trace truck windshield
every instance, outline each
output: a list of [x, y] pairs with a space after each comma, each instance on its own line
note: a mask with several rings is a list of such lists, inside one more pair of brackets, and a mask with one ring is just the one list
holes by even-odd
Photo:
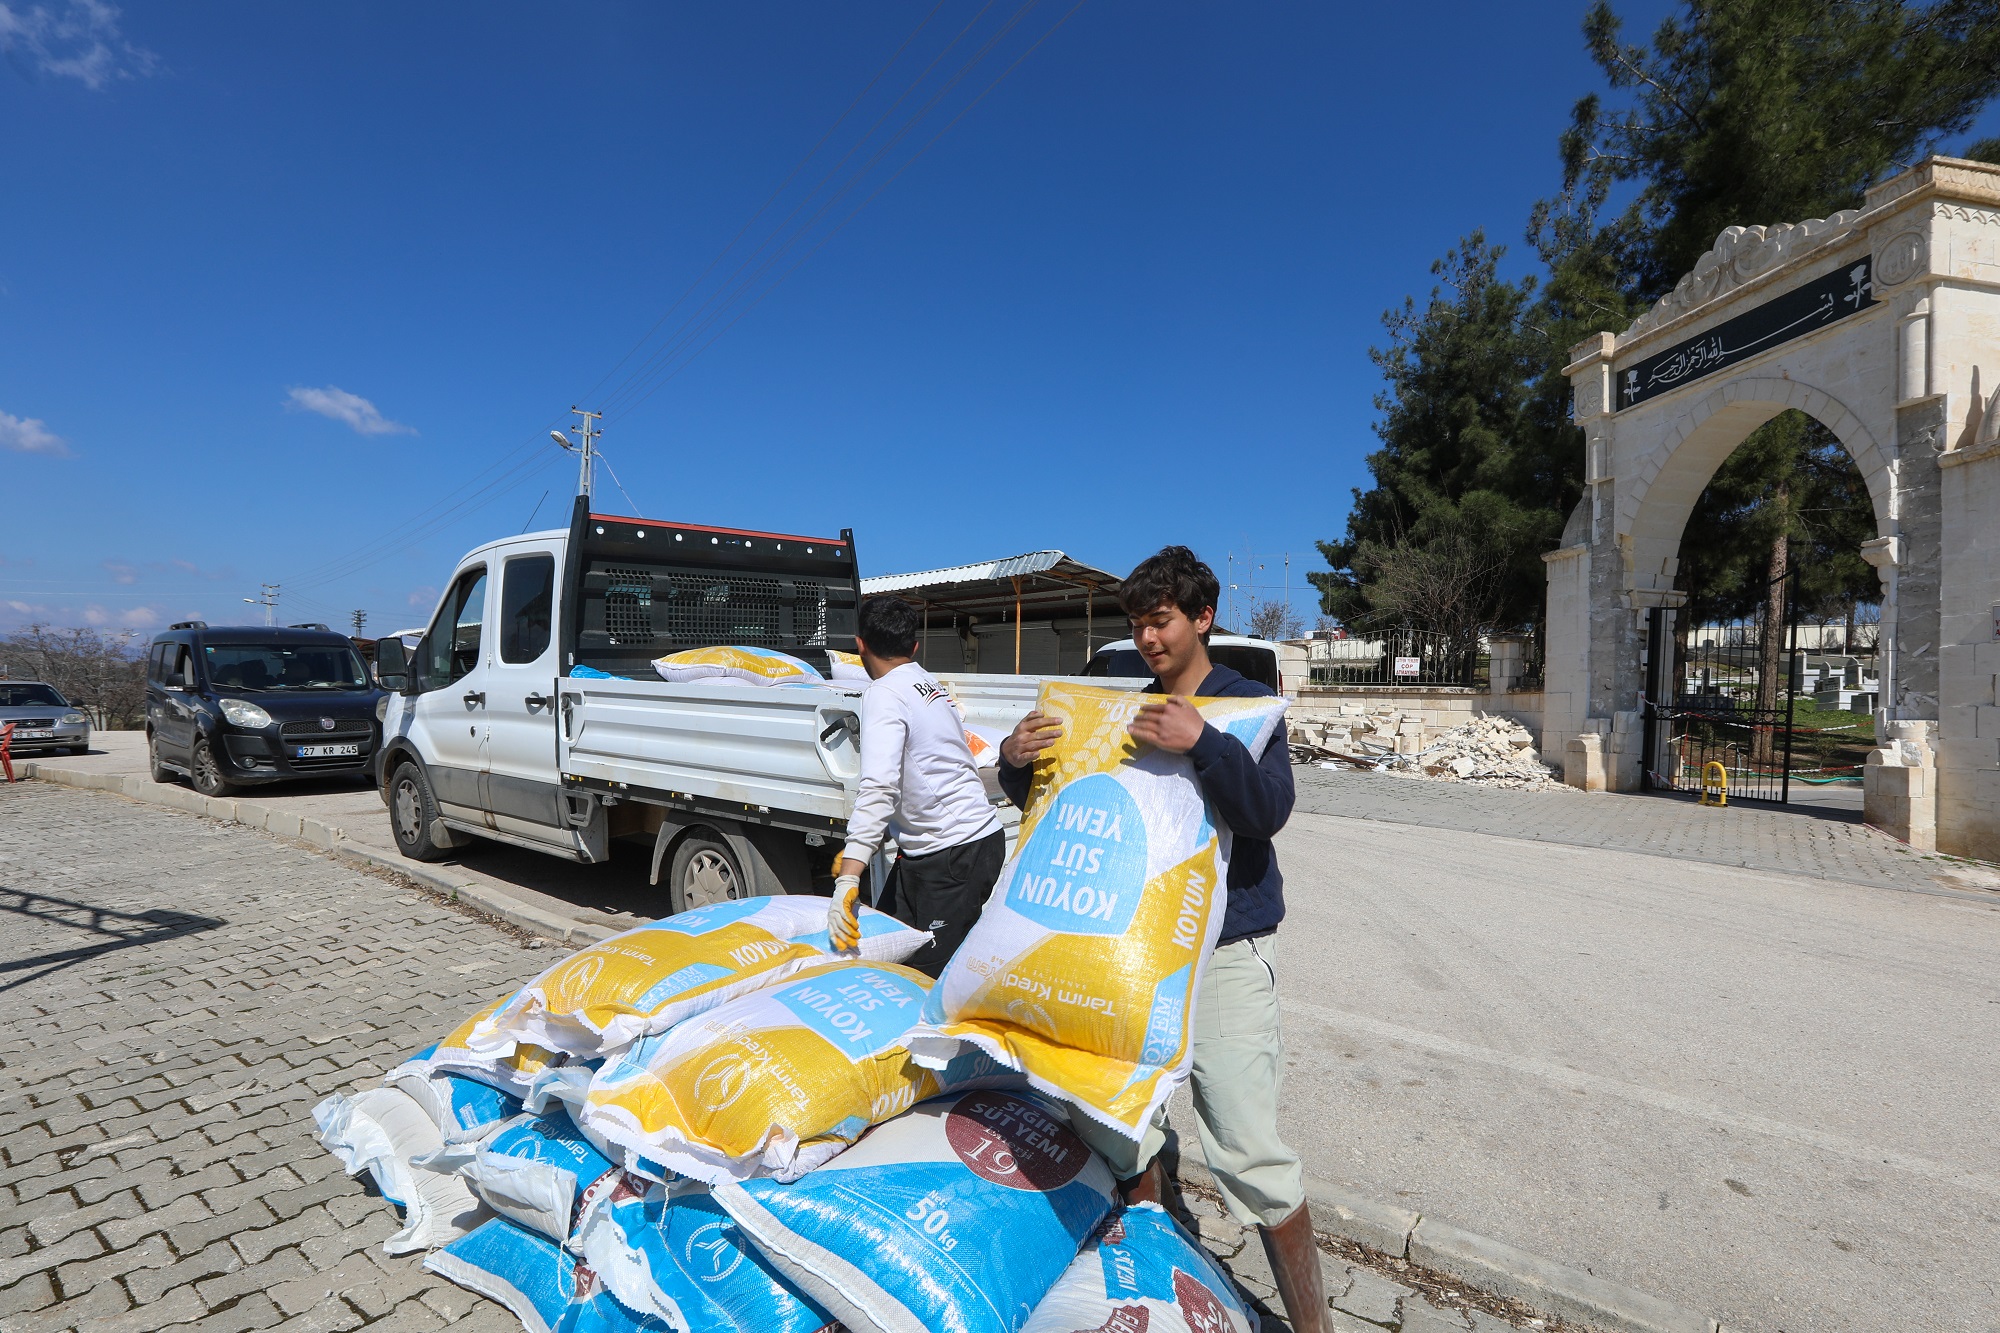
[[352, 690], [366, 688], [368, 678], [359, 657], [351, 648], [334, 645], [208, 645], [204, 647], [209, 682], [216, 688], [255, 691]]
[[23, 684], [0, 684], [0, 708], [50, 707], [54, 708], [67, 707], [66, 702], [58, 692], [46, 684], [27, 683]]

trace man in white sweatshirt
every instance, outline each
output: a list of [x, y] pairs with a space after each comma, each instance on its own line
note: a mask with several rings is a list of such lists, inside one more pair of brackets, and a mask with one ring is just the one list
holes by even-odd
[[860, 875], [893, 830], [899, 854], [877, 904], [907, 924], [932, 933], [933, 940], [907, 963], [936, 978], [968, 933], [998, 878], [1005, 856], [1004, 835], [971, 754], [959, 712], [938, 681], [915, 660], [919, 625], [918, 609], [897, 597], [880, 594], [863, 600], [858, 610], [857, 648], [872, 682], [861, 703], [861, 776], [829, 912], [829, 927], [836, 949], [853, 949], [859, 938], [857, 907]]

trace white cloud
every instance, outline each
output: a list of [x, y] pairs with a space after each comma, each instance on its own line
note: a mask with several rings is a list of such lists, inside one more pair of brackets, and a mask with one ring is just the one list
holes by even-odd
[[19, 452], [44, 454], [53, 457], [68, 457], [69, 451], [65, 442], [46, 428], [46, 423], [39, 419], [19, 418], [0, 411], [0, 448]]
[[134, 584], [138, 581], [139, 572], [133, 565], [119, 561], [106, 560], [101, 565], [111, 576], [114, 582], [124, 585]]
[[407, 597], [407, 602], [411, 607], [419, 609], [428, 609], [434, 605], [438, 596], [438, 589], [433, 586], [423, 586], [409, 593]]
[[159, 67], [158, 56], [125, 40], [119, 25], [120, 9], [102, 0], [70, 0], [66, 3], [25, 5], [0, 2], [0, 52], [21, 51], [40, 72], [61, 78], [74, 78], [92, 90], [101, 90], [115, 80], [150, 75]]
[[385, 418], [371, 401], [331, 385], [321, 388], [292, 387], [288, 391], [287, 407], [291, 410], [303, 410], [342, 422], [358, 433], [367, 436], [391, 434], [417, 434], [414, 428]]

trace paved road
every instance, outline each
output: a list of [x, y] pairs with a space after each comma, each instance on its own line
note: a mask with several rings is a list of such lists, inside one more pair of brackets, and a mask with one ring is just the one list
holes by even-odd
[[[1484, 792], [1368, 774], [1314, 786], [1302, 808], [1366, 812], [1367, 818], [1301, 812], [1278, 841], [1290, 899], [1279, 968], [1291, 1063], [1287, 1123], [1314, 1174], [1688, 1305], [1745, 1330], [1996, 1329], [2000, 1313], [2000, 894], [1935, 894], [1936, 874], [1982, 874], [1919, 859], [1864, 831], [1786, 831], [1781, 813], [1760, 833], [1739, 817], [1729, 850], [1679, 803]], [[1743, 848], [1821, 869], [1827, 879], [1713, 864]], [[1444, 826], [1453, 820], [1562, 840], [1540, 841]]]
[[[1917, 855], [1849, 820], [1745, 806], [1718, 812], [1671, 799], [1506, 792], [1375, 775], [1301, 770], [1301, 811], [1280, 841], [1293, 913], [1281, 937], [1292, 1062], [1291, 1126], [1314, 1174], [1678, 1301], [1750, 1331], [2000, 1327], [1993, 1255], [2000, 1236], [2000, 1069], [1991, 1052], [2000, 1008], [2000, 878], [1990, 868]], [[558, 903], [646, 910], [643, 857], [591, 869], [493, 846], [467, 862]], [[271, 795], [366, 830], [386, 824], [372, 794], [342, 787]], [[131, 766], [117, 753], [66, 763]]]
[[[486, 999], [509, 990], [553, 958], [481, 919], [256, 832], [90, 792], [28, 783], [0, 789], [0, 1333], [149, 1333], [163, 1329], [417, 1330], [444, 1327], [504, 1333], [520, 1326], [505, 1310], [423, 1273], [416, 1256], [384, 1257], [378, 1244], [396, 1228], [387, 1204], [344, 1176], [311, 1136], [310, 1108], [329, 1091], [368, 1083]], [[1510, 1325], [1475, 1310], [1437, 1308], [1386, 1274], [1328, 1258], [1328, 1288], [1342, 1333], [1505, 1333]], [[1254, 1295], [1273, 1295], [1260, 1249], [1199, 1199], [1203, 1232]]]

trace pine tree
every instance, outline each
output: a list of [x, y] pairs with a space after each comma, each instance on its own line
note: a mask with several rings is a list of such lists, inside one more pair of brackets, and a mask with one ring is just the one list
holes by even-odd
[[[1390, 345], [1373, 353], [1387, 380], [1369, 491], [1357, 491], [1344, 538], [1319, 544], [1332, 572], [1312, 574], [1326, 612], [1359, 626], [1436, 621], [1386, 573], [1412, 560], [1457, 570], [1466, 551], [1487, 551], [1502, 572], [1490, 581], [1468, 577], [1456, 620], [1483, 619], [1486, 629], [1541, 619], [1542, 553], [1554, 545], [1581, 489], [1581, 435], [1568, 419], [1567, 351], [1592, 332], [1618, 330], [1677, 283], [1729, 224], [1792, 222], [1859, 205], [1866, 187], [1912, 164], [1964, 130], [2000, 89], [2000, 0], [1940, 0], [1926, 7], [1892, 0], [1693, 0], [1656, 30], [1649, 45], [1627, 44], [1611, 4], [1597, 0], [1583, 23], [1587, 46], [1620, 106], [1595, 93], [1580, 99], [1561, 142], [1562, 189], [1534, 210], [1528, 232], [1547, 273], [1542, 283], [1498, 278], [1499, 250], [1476, 233], [1432, 268], [1442, 282], [1421, 310], [1412, 302], [1386, 316]], [[1803, 602], [1822, 611], [1876, 596], [1874, 576], [1856, 550], [1876, 526], [1859, 473], [1823, 426], [1782, 417], [1755, 432], [1721, 468], [1688, 524], [1679, 584], [1697, 598], [1684, 616], [1746, 614], [1760, 601], [1780, 620], [1767, 595], [1774, 568], [1799, 568]], [[1971, 146], [1967, 155], [2000, 162], [2000, 138]], [[1623, 209], [1606, 217], [1607, 200], [1636, 185]]]

